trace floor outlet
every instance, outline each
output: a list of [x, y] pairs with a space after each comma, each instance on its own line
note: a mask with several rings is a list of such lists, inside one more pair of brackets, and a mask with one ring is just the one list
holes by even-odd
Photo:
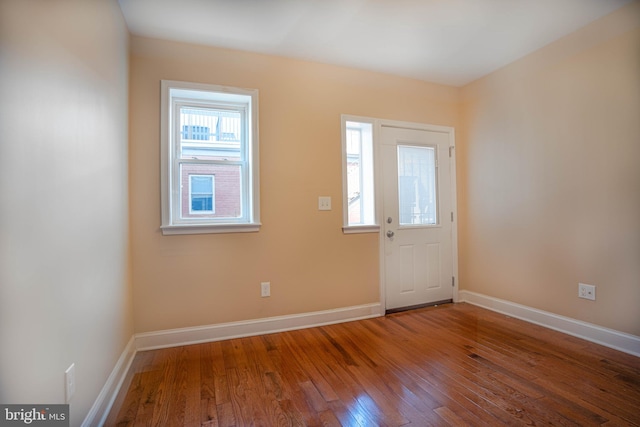
[[261, 297], [269, 297], [270, 295], [270, 282], [262, 282], [261, 285]]
[[75, 365], [73, 362], [65, 372], [65, 399], [66, 403], [70, 403], [71, 400], [75, 392], [75, 383], [76, 385], [75, 376]]
[[596, 290], [595, 286], [581, 283], [579, 283], [579, 292], [578, 297], [591, 300], [595, 300], [595, 290]]

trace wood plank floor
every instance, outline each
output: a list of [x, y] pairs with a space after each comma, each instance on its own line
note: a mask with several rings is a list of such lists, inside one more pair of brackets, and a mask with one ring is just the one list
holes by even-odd
[[640, 358], [463, 303], [409, 311], [378, 318], [302, 330], [137, 353], [127, 378], [107, 420], [107, 426], [406, 426], [554, 425], [559, 426], [640, 426]]

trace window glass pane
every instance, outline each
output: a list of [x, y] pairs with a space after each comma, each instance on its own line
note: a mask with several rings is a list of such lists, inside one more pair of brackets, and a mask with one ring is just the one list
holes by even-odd
[[214, 175], [190, 175], [190, 213], [215, 213], [214, 204]]
[[348, 218], [349, 224], [358, 224], [362, 223], [362, 209], [363, 205], [361, 195], [361, 182], [362, 178], [361, 157], [362, 134], [360, 129], [347, 129], [346, 139], [347, 159], [347, 186], [348, 208]]
[[204, 213], [213, 212], [213, 195], [199, 195], [193, 194], [191, 201], [191, 213]]
[[398, 156], [399, 216], [401, 225], [437, 225], [436, 163], [435, 147], [409, 146], [398, 145]]
[[346, 121], [344, 146], [346, 163], [346, 170], [347, 224], [352, 225], [370, 225], [375, 223], [373, 159], [373, 125], [369, 123]]
[[181, 207], [180, 211], [182, 219], [197, 218], [197, 219], [208, 218], [221, 219], [226, 218], [233, 219], [242, 217], [243, 210], [241, 192], [241, 166], [237, 165], [211, 164], [202, 164], [182, 163], [180, 168], [181, 174]]
[[191, 190], [192, 194], [213, 194], [213, 176], [211, 175], [204, 176], [200, 175], [191, 175]]
[[242, 121], [241, 111], [199, 107], [181, 106], [180, 111], [179, 135], [180, 139], [180, 153], [182, 158], [216, 160], [232, 159], [237, 160], [241, 157]]

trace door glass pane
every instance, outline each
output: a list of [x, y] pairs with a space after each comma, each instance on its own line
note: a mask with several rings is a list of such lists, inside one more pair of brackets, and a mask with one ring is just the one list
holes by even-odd
[[398, 145], [398, 181], [399, 215], [401, 225], [436, 225], [438, 220], [437, 213], [436, 157], [435, 147], [413, 146]]

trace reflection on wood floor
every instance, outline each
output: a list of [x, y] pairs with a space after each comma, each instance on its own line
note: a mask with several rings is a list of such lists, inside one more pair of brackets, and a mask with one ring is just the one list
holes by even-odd
[[414, 310], [372, 319], [294, 331], [138, 353], [107, 421], [108, 426], [152, 425], [157, 426], [329, 426], [537, 425], [589, 426], [594, 425], [640, 425], [640, 358], [626, 354], [464, 303]]

